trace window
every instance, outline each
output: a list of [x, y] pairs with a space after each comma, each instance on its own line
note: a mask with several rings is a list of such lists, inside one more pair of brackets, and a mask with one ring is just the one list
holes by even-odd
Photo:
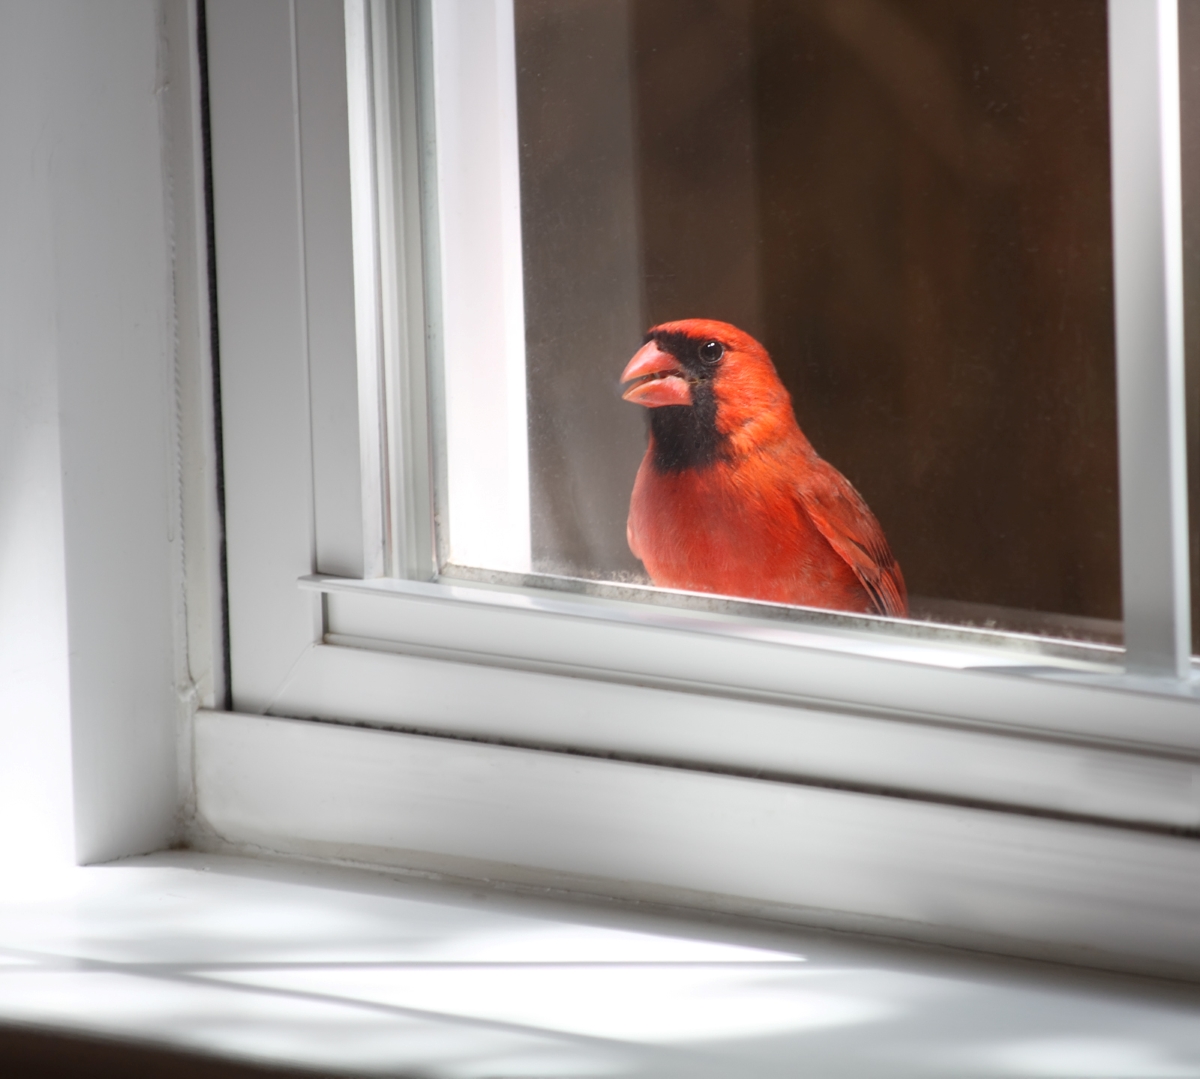
[[[949, 603], [1042, 611], [1035, 635], [889, 623], [885, 632], [837, 614], [766, 617], [761, 605], [654, 602], [618, 544], [628, 474], [642, 448], [633, 406], [620, 405], [611, 389], [646, 323], [676, 302], [672, 288], [717, 292], [718, 283], [680, 281], [676, 230], [646, 205], [703, 220], [709, 195], [688, 204], [642, 154], [641, 171], [605, 177], [564, 158], [551, 176], [554, 110], [601, 126], [636, 110], [593, 88], [599, 66], [630, 66], [636, 77], [597, 84], [641, 98], [637, 120], [604, 129], [629, 155], [639, 139], [667, 138], [670, 104], [638, 49], [663, 38], [649, 5], [209, 1], [210, 76], [234, 705], [239, 712], [332, 721], [300, 728], [263, 719], [257, 727], [214, 717], [197, 744], [202, 809], [236, 831], [269, 789], [271, 829], [241, 831], [271, 846], [270, 834], [299, 836], [301, 850], [334, 842], [654, 881], [676, 794], [679, 807], [728, 797], [730, 851], [757, 828], [753, 799], [802, 788], [813, 812], [893, 821], [912, 799], [948, 873], [972, 876], [990, 843], [1019, 849], [1026, 828], [1055, 838], [1054, 872], [1076, 872], [1060, 855], [1097, 823], [1193, 830], [1200, 821], [1188, 675], [1178, 185], [1171, 185], [1174, 4], [849, 5], [816, 30], [811, 74], [822, 102], [858, 103], [881, 140], [906, 141], [917, 177], [963, 160], [970, 193], [957, 203], [918, 186], [912, 213], [941, 211], [966, 230], [903, 272], [938, 268], [969, 302], [950, 328], [934, 320], [921, 332], [950, 335], [959, 363], [946, 393], [954, 405], [963, 386], [980, 391], [960, 416], [943, 467], [949, 476], [972, 458], [1015, 489], [1035, 467], [993, 460], [996, 430], [1020, 432], [1031, 392], [1047, 409], [1064, 403], [1063, 385], [1087, 384], [1061, 422], [1041, 409], [1029, 460], [1048, 462], [1024, 504], [1026, 533], [1060, 545], [1027, 584], [1019, 555], [985, 587], [975, 571], [921, 577], [922, 531], [908, 539], [886, 468], [914, 469], [921, 456], [887, 455], [892, 441], [858, 442], [831, 369], [816, 367], [882, 330], [837, 306], [857, 295], [776, 235], [793, 215], [813, 212], [778, 191], [794, 176], [788, 133], [803, 119], [832, 140], [814, 180], [854, 209], [855, 190], [840, 190], [837, 139], [845, 136], [830, 115], [804, 118], [771, 89], [773, 52], [788, 40], [775, 26], [815, 18], [818, 6], [732, 3], [704, 8], [745, 20], [758, 129], [778, 123], [775, 142], [759, 139], [754, 176], [731, 206], [752, 219], [761, 282], [728, 318], [759, 319], [813, 438], [866, 492], [915, 581], [923, 579], [931, 618], [980, 622], [980, 611]], [[613, 420], [615, 460], [602, 460], [602, 491], [571, 501], [598, 453], [557, 450], [565, 428], [585, 426], [560, 405], [571, 381], [543, 375], [567, 312], [603, 324], [600, 286], [554, 276], [554, 242], [571, 257], [589, 240], [601, 261], [639, 264], [638, 275], [608, 274], [612, 290], [627, 289], [609, 305], [612, 339], [631, 340], [604, 374], [614, 412], [596, 411], [591, 439]], [[934, 41], [963, 103], [926, 128], [880, 53], [868, 21], [890, 11], [912, 41]], [[1057, 112], [1047, 132], [1005, 122], [976, 106], [973, 73], [952, 68], [957, 54], [937, 34], [1010, 57], [1007, 94], [1039, 91]], [[867, 868], [864, 888], [804, 897], [764, 862], [747, 868], [745, 895], [938, 921], [917, 903], [858, 907], [878, 853], [869, 843], [847, 858]], [[607, 780], [645, 797], [646, 845], [608, 845], [602, 858], [554, 831], [558, 811], [584, 831], [604, 828]], [[354, 815], [376, 789], [367, 781], [295, 810], [350, 758], [434, 782]], [[562, 235], [549, 228], [560, 205], [596, 210], [571, 185], [642, 205], [610, 227], [569, 216]], [[989, 363], [1016, 353], [1027, 318], [1054, 385], [1026, 372], [1013, 388]], [[924, 439], [920, 407], [906, 412], [882, 389], [860, 401], [883, 431]], [[975, 180], [1008, 154], [1045, 185], [1044, 202]], [[1079, 223], [1049, 263], [1012, 249], [1027, 213], [1036, 238], [1051, 224]], [[1109, 175], [1098, 164], [1112, 103], [1112, 254], [1098, 208]], [[1115, 610], [1117, 529], [1129, 672], [1123, 671], [1110, 626]], [[501, 775], [508, 803], [454, 801], [448, 793]], [[950, 854], [955, 820], [991, 823], [970, 858]], [[422, 811], [444, 796], [459, 840], [430, 838]], [[771, 281], [814, 297], [806, 339]], [[591, 65], [568, 66], [547, 34], [589, 39]], [[513, 826], [483, 826], [524, 798], [534, 807]], [[714, 877], [680, 872], [671, 886], [719, 891]], [[1018, 47], [1023, 19], [1043, 20], [1038, 48]], [[917, 386], [943, 385], [907, 344]], [[984, 406], [1003, 400], [994, 427], [972, 429]], [[917, 487], [934, 508], [961, 488]], [[1045, 308], [1078, 312], [1075, 338]], [[715, 39], [696, 16], [699, 56]], [[788, 339], [816, 350], [787, 360]], [[1070, 281], [1063, 266], [1077, 256], [1082, 268]]]
[[765, 341], [814, 444], [851, 477], [879, 518], [907, 579], [914, 619], [964, 621], [1119, 642], [1120, 596], [1106, 18], [1104, 3], [1054, 5], [887, 3], [564, 4], [519, 1], [515, 4], [534, 566], [575, 576], [646, 580], [625, 539], [625, 511], [645, 441], [642, 416], [612, 395], [614, 375], [648, 326], [696, 314], [733, 323]]
[[[639, 344], [644, 327], [692, 313], [743, 324], [768, 344], [804, 427], [866, 494], [909, 577], [913, 618], [1120, 644], [1120, 573], [1107, 18], [1103, 3], [1072, 4], [1026, 11], [1006, 4], [959, 6], [855, 4], [848, 7], [739, 1], [685, 14], [666, 5], [519, 3], [495, 21], [454, 16], [454, 7], [430, 16], [436, 130], [440, 346], [430, 369], [421, 349], [373, 353], [380, 423], [364, 436], [366, 446], [405, 446], [387, 473], [372, 474], [365, 489], [398, 504], [370, 563], [396, 571], [399, 549], [423, 546], [401, 577], [443, 575], [686, 603], [682, 596], [647, 595], [650, 580], [624, 535], [633, 475], [643, 451], [642, 418], [611, 391], [619, 367]], [[408, 207], [407, 247], [414, 237], [415, 147], [403, 155], [379, 126], [356, 141], [385, 147], [383, 158], [410, 162], [399, 203]], [[439, 467], [436, 529], [422, 506], [430, 459]], [[428, 369], [442, 388], [426, 431], [423, 384]], [[376, 223], [363, 192], [359, 249]], [[408, 295], [406, 324], [420, 320], [422, 297]], [[377, 56], [374, 69], [412, 70]], [[1175, 578], [1182, 569], [1181, 551], [1166, 560]], [[416, 377], [399, 357], [419, 354]]]
[[[648, 324], [699, 313], [742, 323], [767, 341], [805, 427], [867, 494], [908, 575], [913, 618], [1088, 640], [1111, 647], [1064, 653], [1111, 663], [1122, 635], [1110, 158], [1153, 162], [1144, 146], [1109, 143], [1108, 17], [1099, 2], [1015, 10], [1011, 5], [775, 5], [738, 0], [687, 14], [664, 5], [530, 3], [500, 8], [439, 8], [430, 14], [424, 195], [420, 195], [415, 44], [399, 41], [373, 56], [352, 144], [360, 147], [358, 209], [359, 291], [361, 385], [373, 387], [362, 437], [371, 576], [465, 578], [687, 605], [688, 598], [647, 593], [650, 578], [625, 541], [625, 514], [644, 441], [640, 417], [611, 392], [616, 372]], [[1153, 513], [1128, 511], [1125, 576], [1155, 568], [1162, 581], [1128, 582], [1134, 608], [1132, 666], [1176, 669], [1186, 649], [1177, 595], [1186, 579], [1179, 490]], [[1130, 91], [1112, 92], [1118, 104], [1152, 82], [1133, 45], [1112, 55], [1130, 71]], [[432, 356], [411, 335], [429, 300], [439, 310]], [[1155, 405], [1152, 430], [1176, 430], [1180, 387]], [[1182, 476], [1181, 447], [1173, 445], [1141, 470]], [[413, 254], [424, 213], [425, 268], [437, 264], [428, 298]], [[1129, 341], [1127, 366], [1141, 378], [1154, 342]], [[1127, 467], [1152, 442], [1127, 419]], [[1128, 201], [1142, 207], [1151, 175], [1126, 178]], [[1125, 289], [1127, 327], [1154, 301]], [[1130, 210], [1127, 246], [1151, 234]], [[777, 618], [786, 613], [718, 603], [719, 610]], [[1177, 259], [1165, 297], [1180, 305]], [[1168, 369], [1183, 377], [1174, 337]], [[404, 295], [399, 317], [383, 296]], [[1144, 527], [1147, 555], [1130, 539]]]

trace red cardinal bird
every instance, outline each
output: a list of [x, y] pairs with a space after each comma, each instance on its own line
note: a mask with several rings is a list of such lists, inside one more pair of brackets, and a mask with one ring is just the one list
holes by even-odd
[[900, 617], [907, 615], [906, 583], [877, 521], [856, 489], [817, 453], [798, 427], [789, 396], [762, 344], [730, 324], [694, 318], [655, 326], [621, 375], [625, 400], [651, 408], [649, 445], [635, 480], [627, 526], [628, 543], [656, 585], [806, 606]]

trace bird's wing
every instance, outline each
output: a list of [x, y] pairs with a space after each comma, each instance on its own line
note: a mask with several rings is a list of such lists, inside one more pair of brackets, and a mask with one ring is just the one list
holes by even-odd
[[818, 459], [809, 465], [807, 481], [798, 488], [799, 499], [804, 510], [838, 555], [851, 567], [870, 596], [879, 614], [892, 617], [907, 616], [907, 594], [903, 576], [880, 526], [862, 498], [845, 477], [825, 461]]

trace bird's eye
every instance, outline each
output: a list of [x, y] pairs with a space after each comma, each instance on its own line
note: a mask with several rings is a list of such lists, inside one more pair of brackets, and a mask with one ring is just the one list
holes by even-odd
[[724, 352], [724, 348], [722, 344], [715, 340], [709, 340], [700, 346], [699, 351], [699, 355], [702, 361], [708, 364], [714, 364], [722, 358]]

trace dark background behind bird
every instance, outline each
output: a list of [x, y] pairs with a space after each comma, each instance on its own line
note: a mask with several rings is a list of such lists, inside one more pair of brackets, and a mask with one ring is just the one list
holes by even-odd
[[914, 611], [969, 618], [971, 605], [989, 605], [1086, 618], [1119, 619], [1120, 601], [1105, 2], [1095, 0], [517, 0], [517, 53], [535, 569], [604, 578], [638, 574], [623, 537], [629, 492], [645, 443], [644, 416], [618, 399], [614, 379], [648, 325], [697, 315], [733, 322], [763, 340], [792, 394], [800, 423], [818, 450], [857, 486], [879, 518], [908, 579]]

